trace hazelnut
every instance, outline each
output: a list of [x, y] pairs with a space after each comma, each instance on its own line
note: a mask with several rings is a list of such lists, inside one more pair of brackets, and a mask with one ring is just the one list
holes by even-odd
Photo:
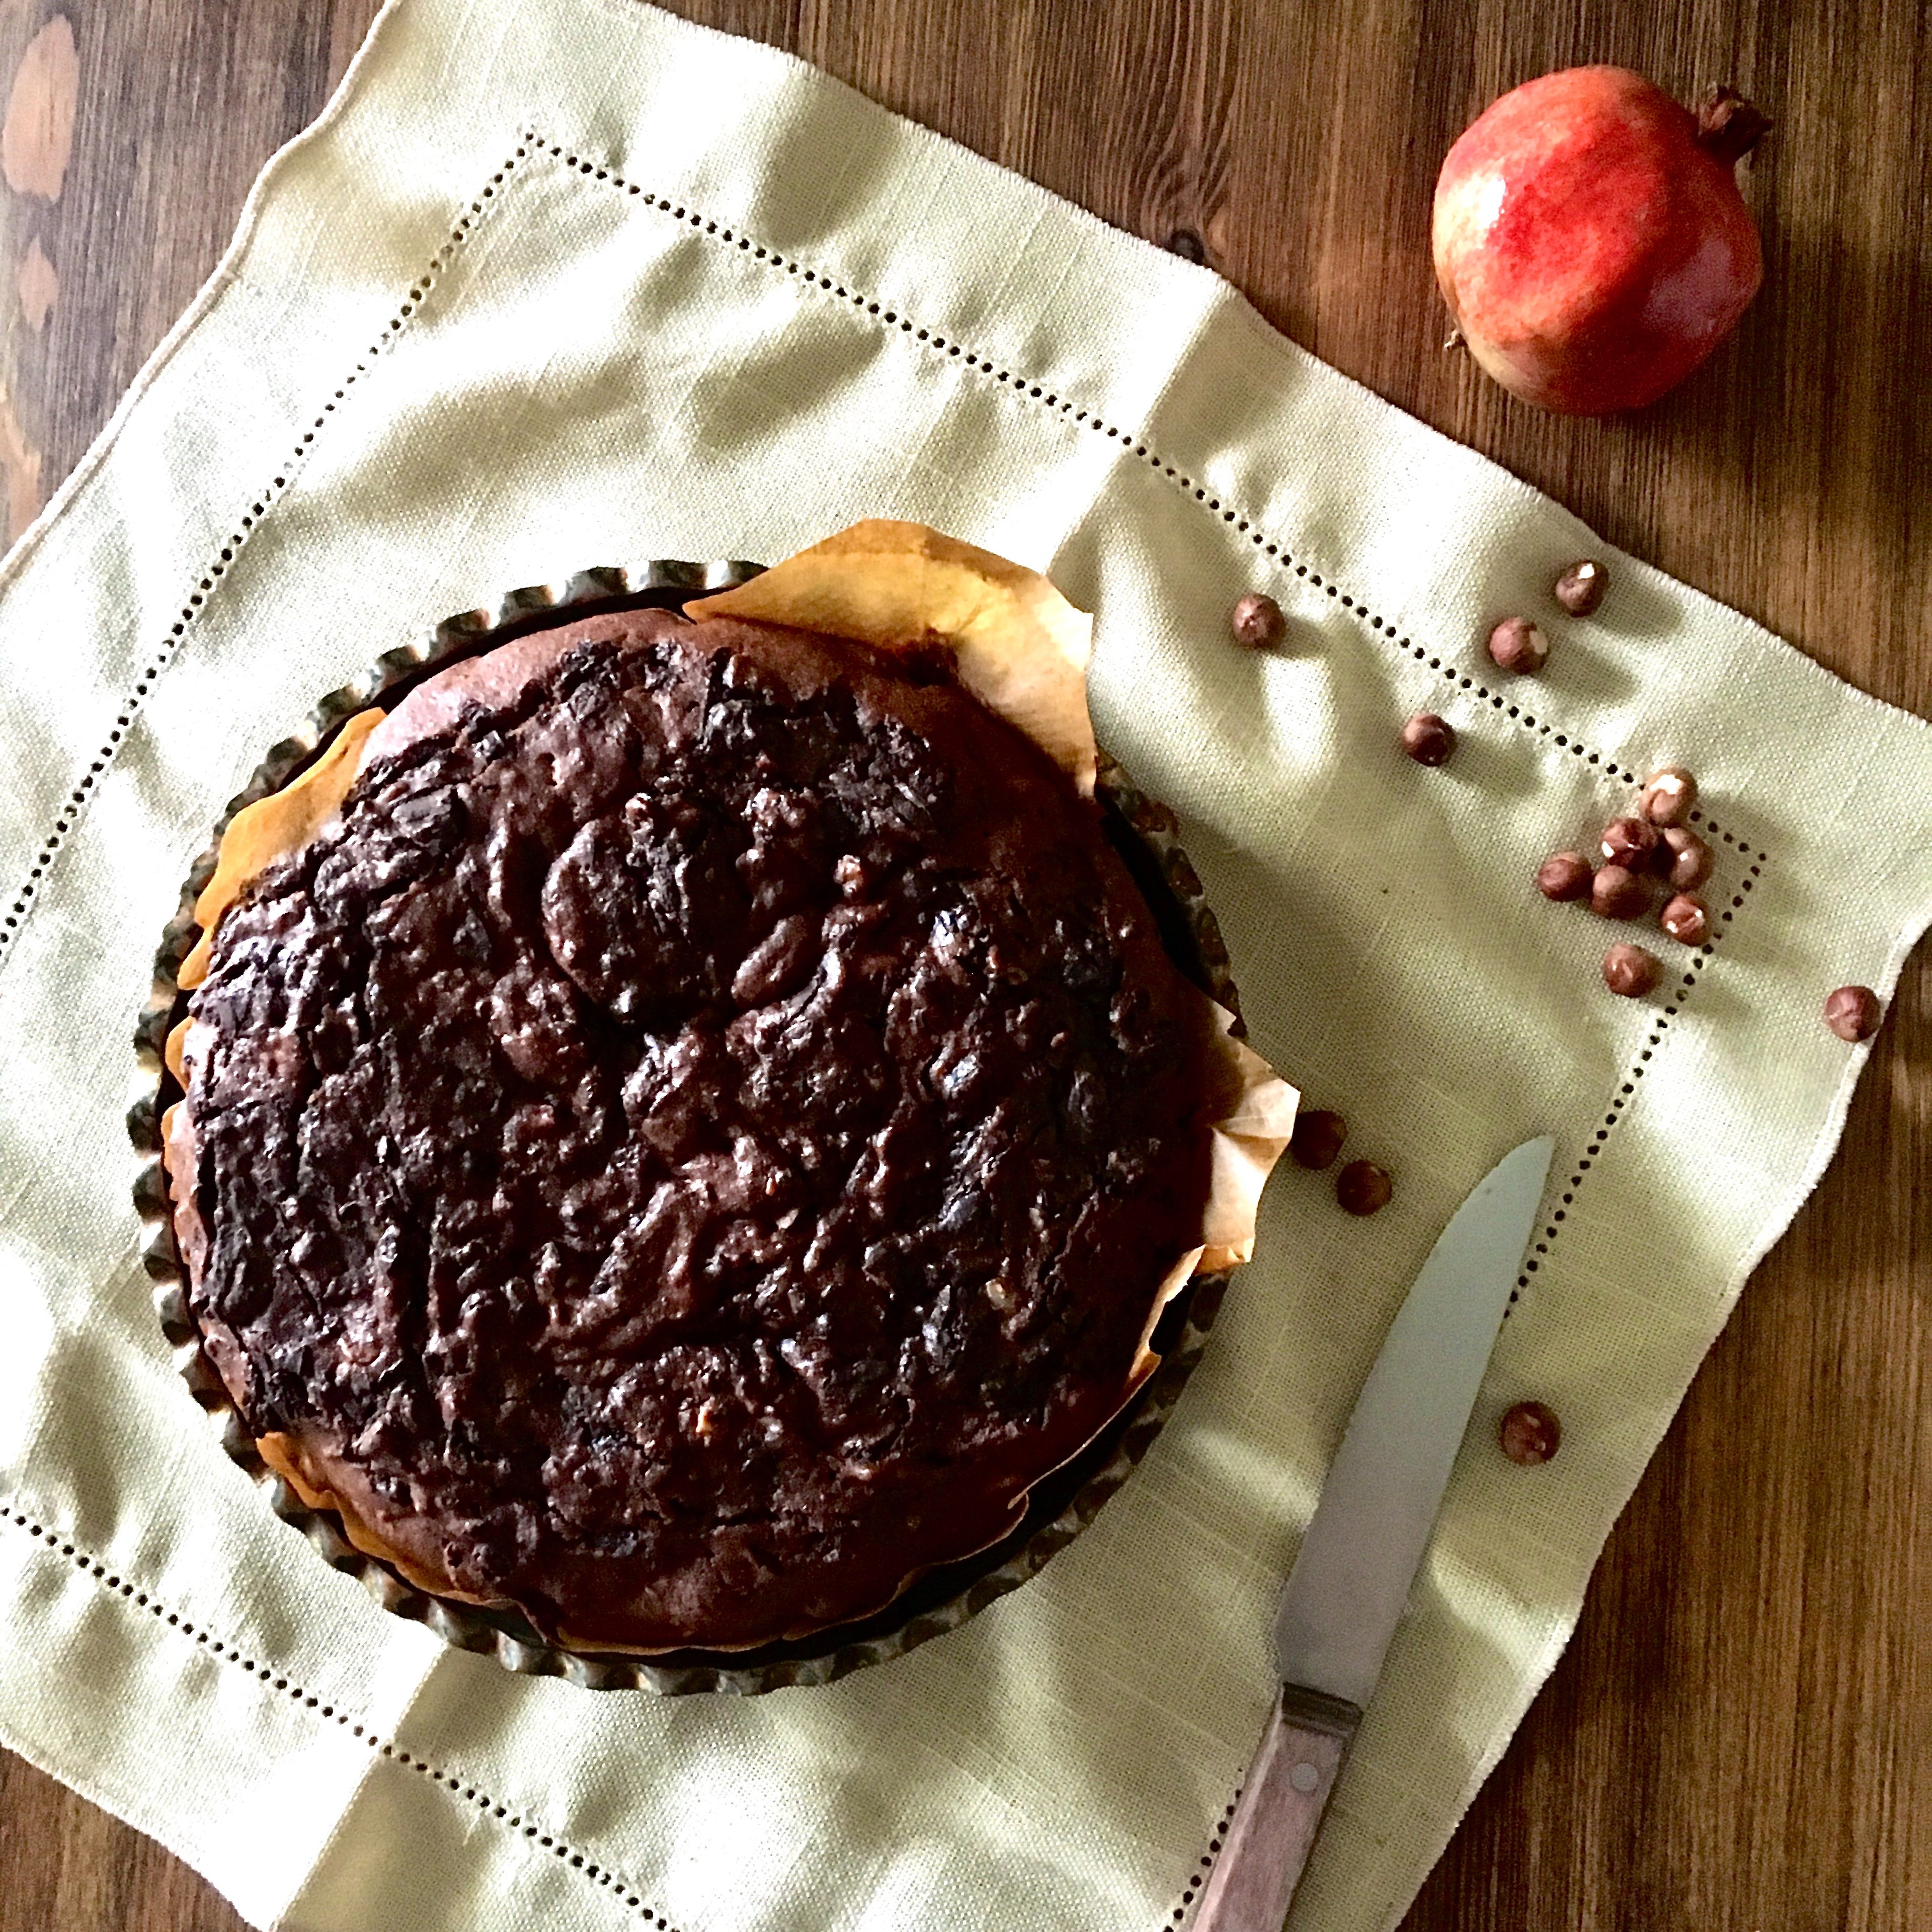
[[1606, 864], [1598, 870], [1591, 884], [1592, 909], [1600, 916], [1623, 920], [1638, 919], [1649, 910], [1652, 891], [1648, 881], [1621, 865]]
[[1604, 980], [1610, 990], [1622, 997], [1636, 998], [1648, 993], [1658, 984], [1663, 970], [1660, 961], [1646, 948], [1623, 943], [1610, 947], [1604, 956], [1602, 969]]
[[1681, 891], [1702, 884], [1711, 875], [1713, 862], [1711, 848], [1696, 834], [1684, 828], [1673, 826], [1664, 829], [1657, 860], [1670, 884]]
[[1634, 872], [1649, 872], [1662, 841], [1657, 828], [1641, 818], [1625, 817], [1612, 821], [1604, 828], [1600, 848], [1606, 859]]
[[1414, 715], [1404, 725], [1401, 735], [1402, 746], [1409, 758], [1425, 766], [1438, 767], [1446, 763], [1456, 748], [1456, 735], [1453, 728], [1438, 716], [1426, 712]]
[[1697, 782], [1691, 773], [1681, 767], [1666, 767], [1653, 772], [1646, 781], [1639, 796], [1638, 810], [1642, 818], [1658, 829], [1681, 826], [1696, 803], [1698, 794]]
[[1607, 572], [1601, 563], [1589, 560], [1580, 560], [1568, 566], [1556, 580], [1552, 588], [1556, 600], [1570, 615], [1581, 616], [1591, 614], [1600, 604], [1608, 586]]
[[1594, 873], [1589, 860], [1576, 850], [1553, 854], [1541, 862], [1534, 879], [1538, 890], [1547, 898], [1558, 902], [1578, 900], [1590, 896]]
[[1526, 1467], [1547, 1462], [1556, 1454], [1561, 1442], [1561, 1426], [1555, 1413], [1542, 1402], [1531, 1401], [1515, 1404], [1502, 1418], [1498, 1439], [1504, 1454], [1513, 1462]]
[[1280, 606], [1273, 598], [1259, 592], [1251, 592], [1242, 596], [1234, 606], [1231, 616], [1231, 627], [1236, 640], [1250, 649], [1271, 650], [1280, 645], [1286, 634], [1286, 620]]
[[1708, 914], [1702, 902], [1689, 893], [1678, 893], [1669, 900], [1663, 908], [1660, 921], [1664, 932], [1686, 946], [1702, 946], [1708, 936]]
[[1368, 1161], [1354, 1161], [1343, 1167], [1336, 1180], [1336, 1198], [1340, 1205], [1351, 1214], [1362, 1216], [1374, 1214], [1388, 1204], [1392, 1196], [1392, 1183], [1386, 1170]]
[[1828, 996], [1823, 1009], [1825, 1023], [1833, 1034], [1855, 1044], [1870, 1039], [1878, 1030], [1883, 1016], [1882, 1005], [1874, 990], [1860, 985], [1847, 985], [1837, 988]]
[[1487, 644], [1488, 655], [1502, 669], [1516, 674], [1533, 675], [1540, 671], [1548, 659], [1548, 644], [1543, 633], [1534, 623], [1519, 616], [1504, 619], [1491, 631]]
[[1298, 1113], [1294, 1124], [1289, 1150], [1294, 1161], [1306, 1169], [1324, 1170], [1334, 1163], [1347, 1136], [1346, 1121], [1339, 1113], [1325, 1110], [1311, 1110]]

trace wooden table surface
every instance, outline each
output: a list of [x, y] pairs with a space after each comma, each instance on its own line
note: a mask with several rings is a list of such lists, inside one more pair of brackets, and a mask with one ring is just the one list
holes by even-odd
[[[1346, 372], [1557, 496], [1614, 542], [1748, 613], [1876, 695], [1932, 713], [1932, 30], [1923, 0], [1824, 0], [1787, 10], [1724, 0], [1502, 4], [1502, 0], [686, 0], [681, 11], [793, 49], [872, 96], [1147, 237], [1198, 247], [1282, 329]], [[1922, 955], [1908, 969], [1831, 1173], [1748, 1289], [1605, 1553], [1574, 1642], [1406, 1922], [1414, 1932], [1916, 1932], [1932, 1915], [1932, 997]], [[374, 14], [374, 0], [0, 0], [0, 75], [10, 76], [0, 158], [0, 466], [11, 535], [74, 465], [140, 364], [214, 265], [260, 164], [321, 108]], [[1444, 352], [1426, 241], [1433, 173], [1454, 134], [1495, 94], [1545, 70], [1596, 58], [1635, 66], [1682, 95], [1723, 79], [1755, 97], [1777, 124], [1748, 189], [1766, 231], [1766, 290], [1715, 362], [1658, 406], [1609, 424], [1539, 417]], [[214, 1932], [242, 1922], [185, 1868], [16, 1759], [0, 1753], [0, 1932]]]

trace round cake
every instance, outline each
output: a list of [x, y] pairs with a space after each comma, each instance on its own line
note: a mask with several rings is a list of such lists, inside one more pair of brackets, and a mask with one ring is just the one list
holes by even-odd
[[878, 1610], [921, 1570], [984, 1548], [1013, 1527], [1030, 1489], [1107, 1423], [1143, 1373], [1159, 1305], [1203, 1245], [1217, 1107], [1215, 1009], [1174, 970], [1092, 801], [1039, 743], [964, 688], [949, 658], [767, 624], [640, 610], [534, 633], [434, 676], [373, 729], [340, 805], [222, 914], [191, 1002], [166, 1154], [192, 1315], [230, 1396], [271, 1462], [422, 1588], [520, 1612], [544, 1638], [589, 1649], [742, 1648], [826, 1628]]

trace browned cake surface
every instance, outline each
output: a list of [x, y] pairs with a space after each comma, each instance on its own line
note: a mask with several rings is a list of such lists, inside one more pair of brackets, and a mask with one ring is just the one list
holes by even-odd
[[260, 878], [224, 920], [193, 1014], [210, 1027], [191, 1072], [186, 1175], [194, 1311], [250, 1426], [292, 1436], [382, 1535], [464, 1592], [518, 1604], [543, 1630], [642, 1646], [747, 1645], [869, 1612], [916, 1570], [995, 1538], [1030, 1484], [1077, 1449], [1119, 1403], [1158, 1282], [1198, 1234], [1209, 1180], [1201, 1021], [1089, 805], [1036, 747], [937, 670], [806, 633], [645, 614], [591, 620], [555, 637], [431, 730], [365, 770], [332, 827]]

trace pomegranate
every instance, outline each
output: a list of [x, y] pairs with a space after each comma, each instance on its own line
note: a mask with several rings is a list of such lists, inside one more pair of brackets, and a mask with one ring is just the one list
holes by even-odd
[[1738, 189], [1735, 166], [1768, 129], [1763, 116], [1730, 88], [1715, 89], [1695, 115], [1640, 75], [1612, 65], [1592, 65], [1549, 74], [1500, 97], [1463, 132], [1446, 157], [1435, 191], [1432, 244], [1437, 277], [1464, 341], [1486, 371], [1514, 394], [1547, 410], [1595, 416], [1648, 404], [1684, 379], [1734, 327], [1762, 283], [1762, 263], [1758, 231]]

